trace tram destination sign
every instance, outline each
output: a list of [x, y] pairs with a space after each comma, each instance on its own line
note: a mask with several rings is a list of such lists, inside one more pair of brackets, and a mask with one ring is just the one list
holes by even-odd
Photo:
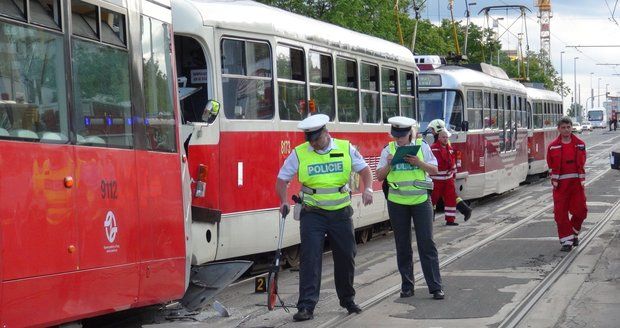
[[440, 87], [442, 84], [441, 76], [438, 74], [420, 74], [418, 80], [418, 86], [421, 87]]

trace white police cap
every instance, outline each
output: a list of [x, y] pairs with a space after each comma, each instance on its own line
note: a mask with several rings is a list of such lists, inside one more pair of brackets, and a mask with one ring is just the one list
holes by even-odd
[[410, 132], [412, 127], [418, 123], [414, 119], [402, 116], [396, 116], [388, 119], [388, 121], [391, 125], [391, 135], [395, 137], [401, 137], [406, 136]]
[[303, 130], [306, 134], [306, 139], [310, 141], [312, 140], [316, 140], [320, 134], [319, 133], [325, 126], [329, 121], [329, 116], [322, 114], [317, 114], [306, 118], [299, 123], [298, 122], [297, 128]]

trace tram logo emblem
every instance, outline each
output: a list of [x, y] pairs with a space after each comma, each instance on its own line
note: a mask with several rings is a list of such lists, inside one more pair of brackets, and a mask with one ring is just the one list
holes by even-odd
[[108, 211], [104, 222], [104, 226], [107, 238], [110, 243], [113, 243], [116, 237], [118, 230], [118, 229], [114, 213], [112, 211]]

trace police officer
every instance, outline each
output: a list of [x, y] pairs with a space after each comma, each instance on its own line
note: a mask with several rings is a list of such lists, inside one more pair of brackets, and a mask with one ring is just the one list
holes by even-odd
[[[438, 136], [440, 132], [444, 130], [448, 131], [448, 130], [444, 121], [440, 119], [435, 119], [430, 121], [427, 129], [427, 134], [429, 131], [432, 135], [432, 139], [430, 138], [424, 139], [431, 145], [438, 141]], [[457, 202], [456, 208], [460, 213], [464, 215], [464, 221], [468, 221], [472, 214], [472, 210], [467, 204], [467, 203], [457, 196], [456, 200]]]
[[348, 141], [331, 138], [326, 128], [329, 117], [323, 114], [309, 116], [298, 124], [298, 128], [304, 131], [307, 141], [296, 147], [285, 161], [278, 174], [276, 189], [280, 202], [280, 212], [284, 213], [289, 205], [286, 196], [288, 183], [296, 174], [301, 184], [302, 208], [300, 216], [300, 233], [301, 237], [300, 256], [299, 298], [297, 304], [298, 312], [292, 317], [296, 321], [312, 320], [314, 309], [319, 298], [321, 278], [323, 246], [326, 234], [329, 238], [334, 264], [334, 276], [336, 289], [340, 304], [350, 313], [361, 313], [361, 309], [354, 301], [355, 291], [353, 287], [355, 263], [356, 245], [352, 220], [351, 194], [348, 185], [352, 170], [359, 173], [365, 189], [362, 194], [362, 200], [365, 206], [372, 203], [372, 173], [361, 155]]
[[[564, 115], [556, 125], [560, 135], [549, 144], [547, 151], [547, 163], [550, 170], [550, 177], [553, 188], [554, 214], [562, 250], [567, 252], [579, 244], [578, 237], [583, 222], [587, 216], [587, 211], [585, 191], [585, 170], [586, 154], [585, 143], [572, 133], [572, 121], [570, 117]], [[569, 212], [572, 216], [569, 220]]]
[[[413, 264], [411, 238], [411, 228], [412, 218], [414, 224], [419, 255], [424, 275], [429, 291], [435, 299], [444, 299], [444, 293], [442, 289], [439, 267], [438, 253], [433, 239], [432, 220], [432, 207], [427, 190], [430, 186], [426, 178], [426, 174], [437, 175], [437, 162], [427, 143], [420, 138], [414, 141], [416, 120], [398, 115], [387, 120], [391, 125], [391, 135], [395, 138], [382, 151], [377, 170], [377, 177], [379, 181], [387, 180], [388, 190], [388, 212], [394, 233], [397, 255], [397, 262], [402, 281], [400, 297], [410, 297], [414, 295]], [[420, 145], [416, 155], [407, 155], [405, 159], [406, 163], [391, 164], [392, 160], [397, 148], [409, 145]]]

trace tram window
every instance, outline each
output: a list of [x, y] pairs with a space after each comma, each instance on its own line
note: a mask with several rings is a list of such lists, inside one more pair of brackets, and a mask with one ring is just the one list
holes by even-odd
[[482, 91], [478, 90], [469, 90], [467, 93], [467, 97], [468, 101], [467, 106], [467, 120], [469, 123], [469, 129], [481, 129], [483, 126], [483, 95]]
[[159, 151], [176, 152], [176, 146], [175, 119], [172, 94], [172, 76], [171, 58], [169, 48], [171, 42], [169, 38], [170, 34], [169, 25], [148, 17], [142, 16], [142, 44], [143, 62], [144, 90], [146, 111], [144, 119], [144, 123], [147, 149]]
[[274, 115], [273, 96], [272, 91], [271, 54], [269, 45], [265, 43], [250, 41], [227, 39], [222, 39], [222, 64], [223, 104], [226, 117], [230, 119], [272, 119]]
[[341, 58], [337, 58], [336, 63], [337, 89], [337, 98], [338, 118], [340, 122], [358, 122], [360, 114], [359, 113], [358, 94], [357, 83], [357, 65], [355, 61]]
[[74, 126], [79, 144], [93, 145], [98, 146], [105, 145], [113, 147], [129, 148], [133, 146], [133, 138], [131, 104], [129, 78], [129, 56], [126, 51], [91, 42], [74, 39], [72, 44], [73, 56], [73, 68], [75, 85], [75, 105]]
[[67, 108], [64, 63], [65, 56], [62, 35], [31, 28], [0, 22], [0, 49], [6, 49], [0, 52], [0, 138], [19, 138], [31, 141], [52, 142], [68, 143], [68, 112]]
[[333, 122], [335, 115], [334, 105], [335, 101], [333, 85], [333, 71], [332, 56], [311, 51], [310, 50], [308, 57], [309, 64], [310, 84], [310, 103], [309, 109], [312, 114], [317, 114], [319, 113], [328, 115]]
[[305, 64], [304, 52], [301, 50], [284, 46], [279, 46], [276, 48], [277, 64], [278, 88], [278, 103], [280, 119], [285, 120], [303, 120], [307, 115], [305, 75]]
[[32, 24], [33, 23], [56, 29], [60, 29], [60, 7], [59, 0], [30, 0], [30, 12]]
[[25, 20], [25, 10], [24, 1], [0, 0], [0, 6], [2, 9], [0, 15], [4, 15], [9, 17], [18, 19]]
[[119, 46], [124, 46], [126, 41], [125, 36], [125, 16], [121, 14], [101, 8], [101, 37], [102, 41], [108, 43]]
[[381, 120], [381, 114], [379, 102], [379, 70], [377, 65], [362, 63], [360, 67], [361, 95], [361, 99], [362, 119], [364, 123], [379, 123]]
[[383, 116], [383, 122], [387, 123], [388, 118], [399, 115], [398, 100], [397, 93], [398, 95], [398, 86], [396, 70], [395, 69], [387, 68], [383, 67], [381, 76], [382, 80], [381, 84]]
[[188, 122], [203, 122], [202, 117], [209, 97], [208, 92], [208, 87], [211, 82], [212, 75], [207, 66], [205, 56], [201, 46], [194, 38], [175, 34], [174, 38], [176, 62], [179, 87], [179, 94], [182, 122], [184, 124]]
[[492, 97], [491, 93], [487, 92], [484, 92], [483, 95], [483, 124], [482, 128], [490, 128], [491, 126], [491, 122], [490, 118], [491, 112], [491, 103]]
[[533, 128], [531, 121], [532, 121], [532, 110], [530, 102], [527, 102], [526, 100], [525, 105], [525, 126], [529, 129]]
[[404, 116], [413, 118], [418, 119], [415, 117], [415, 75], [411, 72], [401, 71], [400, 74], [401, 114]]
[[92, 39], [98, 40], [99, 30], [97, 24], [98, 8], [94, 5], [77, 0], [72, 0], [72, 21], [73, 33], [80, 36]]
[[449, 111], [451, 108], [451, 112], [445, 114], [450, 117], [449, 121], [450, 129], [457, 131], [461, 131], [462, 127], [463, 115], [463, 101], [462, 97], [460, 93], [455, 91], [447, 91], [447, 95], [446, 102], [447, 106], [446, 107]]

